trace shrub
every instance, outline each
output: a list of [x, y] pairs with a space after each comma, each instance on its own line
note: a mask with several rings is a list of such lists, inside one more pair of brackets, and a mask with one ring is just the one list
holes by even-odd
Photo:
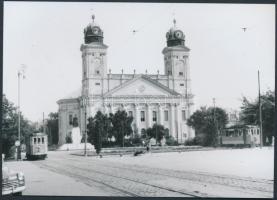
[[172, 136], [169, 136], [166, 140], [166, 145], [170, 146], [174, 146], [178, 145], [177, 139], [176, 141]]
[[207, 146], [208, 142], [207, 143], [207, 138], [203, 135], [199, 136], [197, 136], [191, 139], [189, 139], [185, 141], [185, 145], [190, 146], [196, 145], [203, 146]]
[[135, 134], [133, 138], [132, 137], [130, 141], [133, 146], [141, 145], [142, 143], [142, 138], [137, 134]]

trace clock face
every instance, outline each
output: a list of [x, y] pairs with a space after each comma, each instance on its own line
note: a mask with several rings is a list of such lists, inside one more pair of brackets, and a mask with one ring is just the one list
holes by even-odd
[[181, 37], [182, 39], [183, 34], [181, 30], [180, 32], [179, 30], [175, 32], [175, 36], [180, 39]]
[[94, 27], [92, 31], [94, 35], [95, 34], [98, 34], [99, 32], [99, 28], [95, 27]]

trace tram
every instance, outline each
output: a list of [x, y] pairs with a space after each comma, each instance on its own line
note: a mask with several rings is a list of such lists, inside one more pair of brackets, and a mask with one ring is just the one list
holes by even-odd
[[220, 138], [220, 142], [222, 146], [244, 146], [251, 147], [260, 145], [260, 130], [258, 126], [252, 125], [238, 125], [223, 129], [221, 132]]
[[47, 135], [44, 133], [34, 133], [30, 135], [29, 135], [26, 140], [26, 158], [29, 160], [41, 159], [45, 159], [47, 156], [48, 146]]

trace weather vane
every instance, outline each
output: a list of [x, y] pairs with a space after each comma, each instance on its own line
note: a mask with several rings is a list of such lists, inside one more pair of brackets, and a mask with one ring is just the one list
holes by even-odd
[[175, 18], [173, 19], [174, 27], [176, 27], [176, 19]]

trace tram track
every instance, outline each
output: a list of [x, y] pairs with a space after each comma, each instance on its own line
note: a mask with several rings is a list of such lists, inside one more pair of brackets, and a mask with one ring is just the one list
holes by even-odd
[[[181, 171], [153, 168], [140, 165], [129, 165], [103, 160], [105, 159], [86, 159], [86, 165], [80, 165], [84, 160], [79, 157], [66, 157], [62, 160], [59, 158], [52, 157], [51, 160], [43, 161], [39, 161], [39, 165], [50, 170], [70, 176], [83, 182], [94, 182], [105, 186], [119, 192], [124, 196], [176, 196], [199, 197], [218, 197], [219, 195], [212, 192], [207, 192], [205, 187], [203, 190], [203, 185], [207, 185], [211, 188], [217, 185], [229, 188], [233, 191], [246, 193], [250, 196], [255, 196], [255, 194], [265, 197], [272, 197], [273, 193], [273, 184], [266, 180], [252, 179], [254, 180], [241, 177], [232, 177], [223, 175], [199, 173], [195, 172]], [[165, 184], [164, 180], [171, 180], [174, 182], [178, 182], [185, 187], [178, 187], [171, 185]], [[189, 186], [194, 185], [194, 190]]]
[[[81, 180], [85, 180], [86, 182], [90, 182], [90, 181], [102, 184], [114, 190], [116, 190], [128, 196], [140, 197], [141, 196], [164, 196], [160, 194], [167, 194], [167, 196], [175, 196], [198, 197], [207, 197], [205, 194], [190, 192], [179, 191], [172, 188], [160, 186], [154, 184], [150, 184], [144, 181], [135, 180], [131, 178], [129, 178], [113, 175], [109, 173], [105, 173], [99, 170], [85, 169], [71, 164], [64, 166], [59, 165], [53, 166], [53, 162], [51, 165], [41, 162], [40, 161], [39, 165], [47, 169], [55, 172], [64, 174]], [[124, 189], [115, 184], [110, 184], [118, 181], [118, 179], [121, 183], [123, 179], [123, 181], [126, 183], [122, 185]], [[85, 175], [81, 175], [84, 171], [88, 172], [94, 178], [90, 178]], [[136, 185], [133, 188], [131, 187], [124, 188], [124, 186]], [[101, 174], [101, 179], [97, 178]], [[135, 192], [131, 190], [139, 191], [141, 192]], [[74, 169], [75, 173], [72, 172], [72, 169]], [[76, 168], [78, 172], [76, 175]]]
[[[203, 182], [223, 185], [240, 189], [245, 189], [249, 190], [258, 191], [265, 193], [273, 194], [273, 181], [254, 179], [250, 179], [238, 177], [233, 177], [215, 174], [208, 174], [199, 172], [185, 171], [175, 171], [175, 175], [169, 174], [173, 171], [169, 172], [168, 170], [162, 169], [157, 170], [156, 168], [152, 168], [139, 165], [129, 165], [124, 167], [122, 166], [116, 166], [115, 167], [116, 163], [112, 163], [108, 167], [106, 164], [96, 163], [94, 161], [93, 165], [97, 165], [98, 167], [110, 169], [115, 169], [128, 171], [147, 174], [152, 175], [157, 175], [165, 177], [176, 178], [181, 180], [185, 180], [196, 181], [203, 183]], [[72, 161], [78, 161], [76, 160], [72, 158], [66, 158]], [[253, 185], [251, 186], [244, 186], [246, 185]], [[109, 162], [108, 160], [104, 162]]]

